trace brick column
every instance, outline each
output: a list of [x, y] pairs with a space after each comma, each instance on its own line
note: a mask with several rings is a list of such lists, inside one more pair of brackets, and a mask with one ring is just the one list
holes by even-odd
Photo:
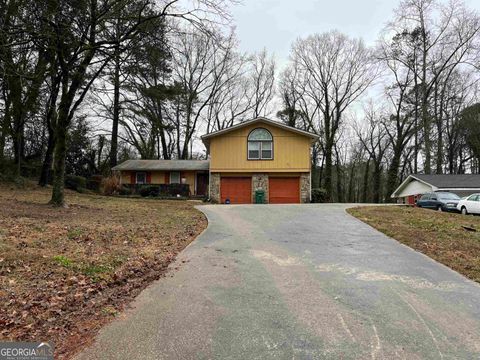
[[311, 190], [310, 181], [310, 173], [302, 173], [300, 177], [300, 199], [301, 203], [309, 203], [310, 201], [310, 194]]
[[220, 194], [220, 173], [211, 173], [210, 176], [209, 180], [210, 196], [210, 200], [215, 203], [220, 203], [221, 199]]
[[255, 191], [258, 190], [264, 190], [265, 192], [265, 202], [268, 203], [269, 201], [269, 187], [268, 174], [265, 174], [260, 173], [256, 174], [252, 174], [252, 201], [254, 204], [255, 200]]

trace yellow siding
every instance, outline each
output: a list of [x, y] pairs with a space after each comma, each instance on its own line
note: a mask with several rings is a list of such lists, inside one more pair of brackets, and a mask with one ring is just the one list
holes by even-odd
[[122, 171], [121, 173], [120, 180], [121, 184], [130, 184], [131, 179], [130, 176], [130, 172], [128, 171]]
[[181, 173], [183, 179], [184, 177], [186, 180], [186, 182], [189, 186], [190, 191], [193, 195], [195, 192], [195, 172], [192, 171], [188, 172], [186, 171]]
[[[210, 152], [211, 156], [210, 171], [215, 172], [234, 172], [257, 171], [282, 172], [310, 172], [310, 148], [311, 142], [310, 138], [289, 131], [266, 124], [259, 124], [255, 124], [215, 137], [210, 140]], [[267, 128], [272, 134], [273, 138], [274, 160], [247, 160], [247, 137], [251, 130], [258, 127]]]
[[151, 174], [151, 183], [154, 184], [164, 184], [165, 182], [165, 173], [162, 171], [152, 171]]
[[[195, 183], [196, 171], [182, 171], [181, 173], [182, 177], [186, 179], [186, 183], [190, 185], [190, 188], [193, 194], [195, 187]], [[151, 184], [165, 184], [165, 171], [151, 171]], [[121, 171], [121, 184], [130, 184], [131, 178], [131, 171]], [[169, 174], [167, 174], [168, 178], [169, 179]], [[170, 181], [168, 180], [167, 183]]]

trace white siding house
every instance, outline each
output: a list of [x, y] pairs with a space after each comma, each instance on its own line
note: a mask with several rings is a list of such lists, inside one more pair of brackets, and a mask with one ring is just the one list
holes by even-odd
[[397, 199], [397, 202], [408, 204], [415, 204], [417, 199], [422, 195], [429, 192], [445, 191], [455, 193], [461, 197], [480, 192], [480, 175], [469, 174], [451, 175], [436, 175], [412, 174], [407, 177], [394, 192], [390, 197]]

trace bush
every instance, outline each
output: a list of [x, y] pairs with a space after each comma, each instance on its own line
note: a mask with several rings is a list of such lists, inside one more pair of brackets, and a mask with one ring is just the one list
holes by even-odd
[[162, 196], [171, 197], [178, 197], [176, 196], [186, 197], [190, 196], [190, 192], [189, 185], [187, 184], [163, 184], [159, 186], [160, 193]]
[[121, 187], [119, 178], [117, 176], [113, 175], [114, 176], [107, 177], [102, 179], [100, 187], [100, 190], [103, 195], [107, 195], [107, 196], [111, 195], [118, 194], [120, 193], [122, 189]]
[[328, 196], [326, 190], [321, 188], [315, 188], [311, 190], [311, 202], [314, 203], [323, 203], [327, 202], [328, 198]]
[[146, 197], [150, 196], [155, 197], [159, 196], [160, 192], [160, 190], [158, 186], [144, 186], [140, 188], [139, 192], [142, 197]]
[[86, 188], [86, 178], [84, 177], [75, 175], [67, 174], [65, 177], [65, 187], [72, 190], [80, 192], [84, 192]]
[[21, 176], [18, 176], [17, 171], [17, 165], [11, 161], [0, 161], [0, 182], [12, 183], [13, 184], [19, 187], [21, 187], [25, 186], [27, 182], [25, 178]]
[[128, 196], [133, 194], [134, 192], [134, 188], [124, 185], [123, 186], [122, 185], [118, 191], [118, 194], [124, 196]]
[[103, 176], [99, 175], [92, 175], [87, 181], [87, 189], [98, 192], [99, 190], [100, 192], [101, 185], [103, 180]]

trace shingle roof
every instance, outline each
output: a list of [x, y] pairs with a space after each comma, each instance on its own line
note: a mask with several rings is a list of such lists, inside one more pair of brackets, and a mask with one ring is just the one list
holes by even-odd
[[209, 170], [209, 166], [210, 162], [209, 160], [128, 160], [112, 168], [112, 170], [117, 171], [124, 170], [129, 171], [169, 171], [194, 170], [198, 171], [205, 170], [205, 171]]
[[432, 185], [440, 189], [457, 188], [480, 188], [480, 175], [465, 174], [455, 175], [436, 175], [416, 174], [412, 174], [412, 178], [413, 177]]

